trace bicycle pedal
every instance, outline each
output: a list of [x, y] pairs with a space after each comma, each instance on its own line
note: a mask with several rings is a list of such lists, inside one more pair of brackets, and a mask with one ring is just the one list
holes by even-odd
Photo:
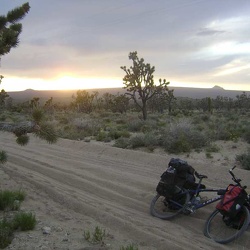
[[189, 206], [185, 207], [185, 208], [183, 212], [185, 215], [186, 213], [186, 215], [195, 213], [196, 210], [193, 208]]

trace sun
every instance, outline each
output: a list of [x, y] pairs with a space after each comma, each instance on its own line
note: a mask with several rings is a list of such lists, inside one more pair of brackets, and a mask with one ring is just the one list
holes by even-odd
[[74, 77], [68, 76], [63, 76], [54, 80], [51, 80], [52, 85], [54, 90], [67, 90], [79, 88], [82, 84], [83, 85], [82, 79]]

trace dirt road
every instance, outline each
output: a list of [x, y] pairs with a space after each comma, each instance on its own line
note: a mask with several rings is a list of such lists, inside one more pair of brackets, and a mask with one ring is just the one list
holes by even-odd
[[[120, 149], [91, 142], [73, 141], [60, 139], [57, 143], [50, 145], [32, 136], [28, 146], [22, 147], [15, 143], [15, 139], [10, 133], [0, 133], [0, 149], [4, 149], [8, 153], [9, 159], [1, 170], [1, 188], [21, 188], [27, 193], [27, 197], [21, 208], [35, 213], [38, 221], [35, 231], [17, 233], [12, 243], [7, 249], [83, 249], [92, 245], [84, 239], [84, 232], [88, 231], [93, 232], [96, 226], [105, 229], [106, 235], [104, 242], [107, 249], [119, 250], [121, 246], [126, 246], [132, 243], [138, 246], [140, 250], [193, 249], [250, 249], [250, 229], [241, 240], [225, 246], [217, 244], [203, 236], [203, 227], [206, 219], [213, 210], [215, 205], [208, 206], [189, 216], [181, 216], [170, 221], [165, 221], [152, 217], [149, 212], [149, 205], [152, 198], [155, 194], [155, 188], [160, 177], [172, 155], [163, 155]], [[230, 181], [230, 177], [227, 171], [230, 167], [227, 163], [231, 164], [230, 159], [221, 156], [221, 160], [207, 159], [201, 155], [177, 156], [187, 161], [196, 168], [199, 173], [208, 174], [209, 178], [205, 184], [211, 187], [225, 187]], [[237, 174], [250, 185], [250, 171], [237, 169]], [[42, 230], [45, 226], [51, 229], [50, 234], [44, 234]]]

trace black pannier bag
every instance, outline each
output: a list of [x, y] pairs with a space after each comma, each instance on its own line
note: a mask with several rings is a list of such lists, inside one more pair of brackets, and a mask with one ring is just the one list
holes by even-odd
[[176, 181], [176, 169], [170, 166], [171, 167], [168, 167], [166, 171], [161, 175], [161, 179], [158, 184], [156, 188], [157, 193], [161, 195], [166, 197], [167, 198], [171, 198], [175, 191]]
[[177, 172], [176, 181], [176, 185], [181, 188], [187, 188], [185, 189], [193, 188], [193, 184], [195, 184], [195, 180], [194, 173], [195, 172], [194, 168], [187, 163], [187, 162], [182, 160], [178, 158], [172, 158], [169, 163], [168, 166], [174, 167], [175, 168]]
[[166, 171], [161, 175], [161, 179], [157, 186], [156, 191], [161, 195], [166, 197], [167, 198], [171, 198], [176, 191], [180, 190], [180, 188], [190, 188], [186, 186], [189, 184], [187, 183], [195, 183], [194, 171], [195, 171], [187, 162], [182, 160], [178, 158], [172, 158], [168, 164], [168, 167]]

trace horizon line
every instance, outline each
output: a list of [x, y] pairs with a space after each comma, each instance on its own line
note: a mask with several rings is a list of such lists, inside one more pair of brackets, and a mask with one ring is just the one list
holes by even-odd
[[[10, 92], [17, 92], [34, 91], [62, 91], [87, 90], [111, 89], [127, 89], [123, 87], [98, 87], [96, 88], [81, 88], [63, 89], [35, 89], [29, 88], [22, 90], [14, 90], [6, 91], [7, 93]], [[226, 89], [217, 85], [216, 85], [212, 87], [194, 87], [188, 86], [190, 87], [176, 86], [170, 86], [167, 88], [172, 89], [176, 88], [183, 89], [209, 89], [207, 90], [216, 89], [220, 89], [225, 91], [229, 91], [246, 92], [250, 92], [249, 90], [240, 90]]]

